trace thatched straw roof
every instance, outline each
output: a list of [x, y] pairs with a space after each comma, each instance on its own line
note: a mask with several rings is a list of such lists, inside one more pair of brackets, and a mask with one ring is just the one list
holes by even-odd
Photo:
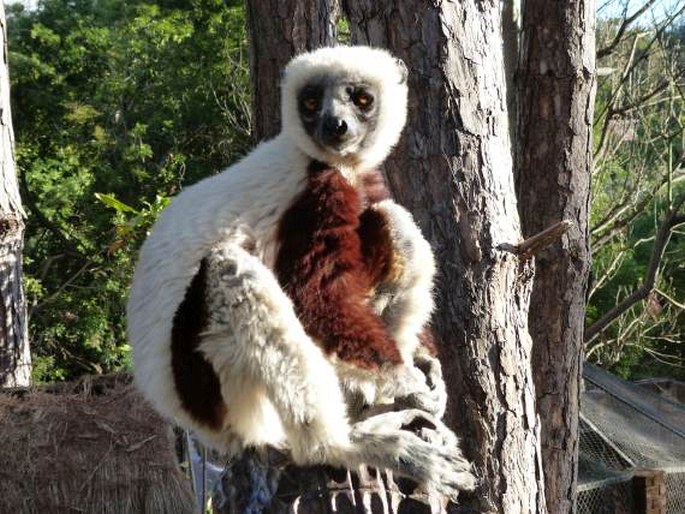
[[78, 383], [40, 389], [1, 391], [0, 402], [0, 512], [18, 514], [30, 513], [157, 514], [194, 512], [194, 502], [189, 483], [179, 470], [175, 455], [171, 428], [142, 399], [133, 389], [127, 376], [83, 380]]

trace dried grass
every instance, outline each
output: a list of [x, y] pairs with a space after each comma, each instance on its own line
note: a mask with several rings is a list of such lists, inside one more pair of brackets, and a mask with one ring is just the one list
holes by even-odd
[[194, 512], [194, 503], [189, 483], [178, 469], [170, 426], [157, 415], [134, 390], [127, 376], [83, 380], [78, 383], [41, 389], [5, 391], [0, 396], [0, 513], [78, 513], [111, 514], [149, 513], [154, 514]]

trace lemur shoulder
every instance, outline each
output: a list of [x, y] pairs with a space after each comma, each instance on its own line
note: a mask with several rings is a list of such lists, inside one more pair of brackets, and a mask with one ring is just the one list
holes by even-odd
[[442, 415], [444, 396], [427, 386], [425, 376], [413, 365], [416, 358], [432, 360], [419, 344], [433, 308], [432, 290], [435, 267], [432, 251], [408, 212], [388, 198], [378, 167], [396, 143], [406, 120], [407, 72], [403, 64], [383, 50], [364, 47], [333, 47], [299, 55], [286, 68], [282, 85], [282, 133], [261, 144], [237, 164], [182, 191], [163, 212], [142, 247], [128, 302], [129, 336], [133, 346], [136, 384], [160, 412], [195, 431], [205, 443], [222, 450], [269, 445], [288, 449], [296, 463], [391, 468], [450, 495], [474, 486], [474, 478], [455, 441], [438, 449], [392, 423], [403, 415], [392, 412], [362, 419], [358, 411], [348, 410], [352, 397], [361, 397], [367, 406], [408, 396], [417, 399], [417, 406]]

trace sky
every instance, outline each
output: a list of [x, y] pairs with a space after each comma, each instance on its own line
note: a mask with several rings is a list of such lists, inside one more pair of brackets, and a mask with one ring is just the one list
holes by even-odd
[[[603, 17], [622, 17], [625, 6], [628, 5], [627, 13], [629, 17], [631, 15], [647, 2], [647, 0], [596, 0], [598, 11], [598, 16]], [[640, 18], [640, 22], [649, 23], [656, 19], [657, 21], [674, 13], [685, 6], [685, 0], [657, 0], [644, 15]]]
[[13, 4], [16, 3], [20, 3], [24, 5], [28, 8], [35, 8], [38, 2], [38, 0], [4, 0], [5, 5]]

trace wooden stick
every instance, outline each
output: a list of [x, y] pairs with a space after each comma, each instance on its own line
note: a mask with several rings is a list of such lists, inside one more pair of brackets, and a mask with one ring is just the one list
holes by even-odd
[[517, 244], [513, 245], [507, 243], [499, 245], [499, 249], [513, 253], [524, 259], [528, 259], [561, 238], [574, 224], [571, 220], [563, 220], [537, 234], [532, 236]]

